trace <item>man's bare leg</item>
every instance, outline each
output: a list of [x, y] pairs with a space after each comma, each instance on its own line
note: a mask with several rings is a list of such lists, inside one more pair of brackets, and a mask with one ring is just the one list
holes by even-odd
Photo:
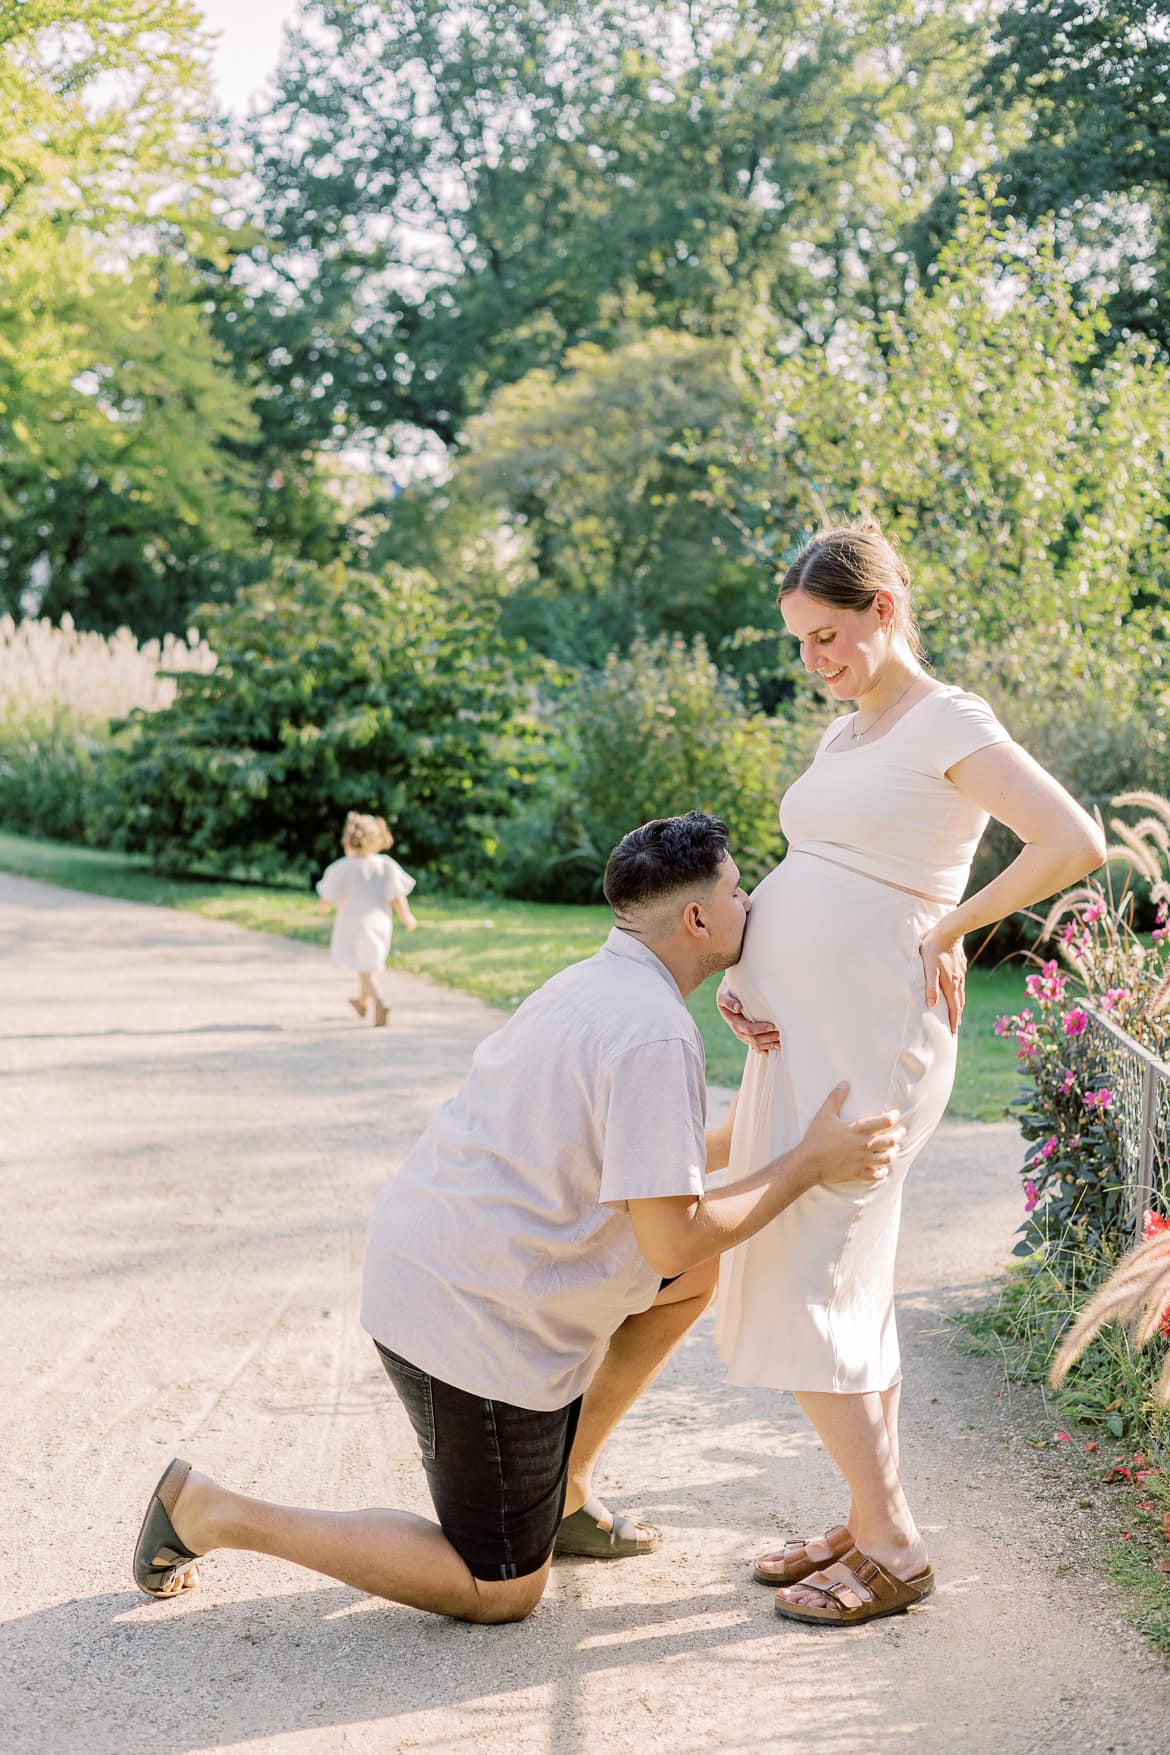
[[628, 1409], [656, 1377], [677, 1344], [710, 1303], [717, 1285], [718, 1263], [714, 1260], [691, 1269], [662, 1290], [648, 1310], [628, 1317], [612, 1336], [606, 1357], [584, 1395], [578, 1427], [570, 1459], [565, 1515], [572, 1515], [591, 1495], [594, 1469], [603, 1446]]
[[[515, 1580], [496, 1582], [476, 1579], [434, 1522], [408, 1513], [379, 1509], [344, 1512], [309, 1510], [273, 1504], [229, 1490], [193, 1470], [184, 1484], [170, 1519], [182, 1543], [200, 1556], [214, 1548], [232, 1548], [271, 1555], [330, 1576], [354, 1588], [405, 1605], [474, 1622], [490, 1623], [522, 1620], [537, 1604], [547, 1583], [548, 1561], [539, 1571]], [[177, 1595], [189, 1567], [175, 1579]]]

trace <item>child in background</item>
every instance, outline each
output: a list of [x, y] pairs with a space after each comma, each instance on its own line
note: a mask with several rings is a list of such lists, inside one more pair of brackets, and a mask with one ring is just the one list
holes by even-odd
[[329, 865], [317, 885], [320, 913], [338, 908], [330, 945], [330, 962], [359, 973], [360, 992], [348, 1002], [363, 1020], [372, 999], [375, 1026], [384, 1026], [390, 1014], [380, 987], [380, 976], [390, 949], [392, 930], [391, 908], [410, 932], [418, 925], [406, 899], [416, 883], [386, 852], [393, 844], [393, 836], [382, 818], [350, 812], [345, 821], [342, 841], [345, 857]]

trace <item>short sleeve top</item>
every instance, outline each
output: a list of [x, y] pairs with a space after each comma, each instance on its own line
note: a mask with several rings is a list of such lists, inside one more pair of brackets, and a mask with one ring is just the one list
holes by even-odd
[[378, 1200], [371, 1223], [364, 1273], [362, 1323], [377, 1340], [430, 1374], [469, 1392], [532, 1409], [559, 1409], [583, 1391], [604, 1355], [610, 1336], [627, 1316], [651, 1305], [661, 1280], [640, 1252], [628, 1211], [629, 1200], [702, 1194], [706, 1152], [704, 1053], [700, 1034], [668, 969], [647, 947], [616, 927], [596, 956], [562, 971], [529, 997], [497, 1032], [479, 1044], [461, 1090], [444, 1104]]
[[842, 738], [848, 717], [837, 718], [827, 729], [810, 767], [794, 782], [781, 800], [780, 823], [790, 851], [817, 854], [889, 883], [954, 906], [962, 898], [977, 845], [988, 822], [988, 815], [946, 778], [949, 767], [986, 746], [1013, 741], [984, 699], [974, 693], [944, 685], [916, 702], [884, 735], [851, 751], [836, 753], [829, 747]]
[[393, 859], [385, 855], [367, 855], [363, 857], [345, 856], [328, 866], [316, 886], [318, 895], [337, 905], [354, 900], [360, 909], [387, 908], [394, 900], [407, 897], [415, 887], [415, 880]]

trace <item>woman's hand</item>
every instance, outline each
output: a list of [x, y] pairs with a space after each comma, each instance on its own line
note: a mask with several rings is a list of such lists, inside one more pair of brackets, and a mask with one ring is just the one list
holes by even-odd
[[929, 931], [921, 941], [919, 948], [925, 975], [927, 1007], [932, 1010], [937, 1004], [941, 991], [946, 1000], [951, 1033], [957, 1035], [965, 1003], [966, 959], [962, 934], [946, 927], [945, 923]]
[[725, 981], [717, 992], [717, 1007], [722, 1017], [740, 1041], [756, 1052], [764, 1054], [781, 1049], [781, 1039], [779, 1029], [771, 1022], [753, 1020], [747, 1017], [740, 1002]]

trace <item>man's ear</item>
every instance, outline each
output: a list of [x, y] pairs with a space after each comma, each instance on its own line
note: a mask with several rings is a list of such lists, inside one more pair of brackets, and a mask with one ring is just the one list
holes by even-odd
[[688, 932], [697, 937], [708, 937], [708, 929], [703, 910], [702, 904], [696, 901], [692, 901], [687, 904], [682, 913], [682, 922]]

